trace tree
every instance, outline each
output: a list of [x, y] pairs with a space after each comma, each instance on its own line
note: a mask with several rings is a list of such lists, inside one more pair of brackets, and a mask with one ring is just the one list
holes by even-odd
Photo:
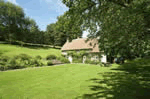
[[45, 40], [46, 44], [55, 45], [55, 24], [53, 23], [48, 25], [47, 26], [47, 27], [45, 35]]
[[80, 22], [76, 20], [71, 19], [71, 17], [66, 14], [68, 13], [64, 13], [64, 15], [60, 16], [57, 18], [58, 20], [56, 23], [55, 32], [56, 30], [56, 37], [57, 35], [56, 39], [57, 39], [55, 43], [59, 45], [63, 45], [66, 41], [68, 38], [71, 42], [71, 40], [78, 38], [76, 37], [80, 37], [82, 36], [82, 32], [80, 24]]
[[9, 2], [4, 2], [4, 0], [0, 0], [0, 34], [1, 40], [6, 40], [11, 42], [12, 40], [14, 41], [18, 41], [16, 40], [20, 41], [32, 43], [44, 43], [42, 36], [43, 38], [44, 36], [44, 32], [40, 31], [35, 21], [36, 20], [31, 19], [30, 17], [26, 17], [22, 8], [21, 7], [16, 5]]
[[3, 37], [4, 38], [10, 41], [12, 40], [19, 39], [21, 35], [20, 33], [21, 29], [21, 25], [25, 15], [22, 8], [9, 2], [5, 2], [2, 0], [0, 2], [0, 27], [2, 31], [1, 32], [1, 33]]
[[47, 42], [51, 42], [51, 44], [62, 46], [66, 41], [68, 38], [70, 41], [78, 37], [81, 37], [82, 36], [82, 32], [81, 27], [79, 22], [71, 19], [72, 18], [66, 15], [68, 14], [64, 13], [64, 15], [60, 16], [57, 18], [59, 20], [55, 23], [49, 24], [47, 27], [46, 33], [47, 37]]
[[140, 57], [147, 49], [147, 45], [150, 44], [149, 42], [150, 32], [150, 13], [149, 15], [150, 7], [150, 1], [148, 0], [63, 0], [64, 5], [65, 3], [69, 8], [68, 15], [73, 19], [74, 17], [78, 17], [77, 21], [82, 20], [79, 22], [82, 22], [81, 26], [84, 28], [88, 29], [90, 33], [89, 37], [92, 38], [99, 37], [99, 45], [100, 49], [105, 51], [104, 52], [109, 56], [115, 56], [120, 55], [129, 58], [133, 56]]

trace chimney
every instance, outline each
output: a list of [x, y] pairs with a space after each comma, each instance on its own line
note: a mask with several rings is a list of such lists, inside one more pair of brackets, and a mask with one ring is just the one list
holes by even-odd
[[69, 43], [69, 38], [67, 38], [66, 42]]

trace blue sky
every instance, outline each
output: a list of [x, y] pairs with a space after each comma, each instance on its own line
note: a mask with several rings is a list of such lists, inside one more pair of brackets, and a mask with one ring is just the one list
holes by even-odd
[[[39, 27], [41, 29], [39, 30], [44, 30], [44, 31], [46, 30], [46, 26], [49, 24], [53, 23], [57, 21], [57, 16], [59, 16], [63, 14], [64, 12], [68, 10], [68, 8], [60, 1], [62, 0], [5, 0], [11, 2], [22, 7], [23, 8], [26, 15], [27, 16], [28, 16], [34, 19]], [[84, 37], [86, 37], [88, 33], [84, 31], [83, 36]]]

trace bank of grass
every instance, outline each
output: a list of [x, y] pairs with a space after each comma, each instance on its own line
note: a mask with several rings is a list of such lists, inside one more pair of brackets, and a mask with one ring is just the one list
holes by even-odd
[[68, 65], [64, 65], [49, 67], [30, 68], [19, 70], [14, 70], [10, 71], [0, 72], [0, 99], [73, 99], [77, 97], [86, 93], [90, 93], [92, 92], [88, 87], [88, 86], [93, 84], [94, 83], [87, 81], [90, 79], [94, 77], [98, 77], [97, 73], [102, 72], [111, 71], [110, 69], [112, 68], [108, 67], [102, 67], [94, 65], [80, 64], [66, 64]]
[[57, 56], [61, 56], [61, 52], [60, 49], [48, 48], [47, 48], [37, 47], [39, 48], [33, 47], [34, 48], [30, 47], [23, 47], [16, 45], [4, 44], [0, 44], [0, 54], [3, 54], [1, 55], [12, 57], [16, 55], [22, 54], [26, 54], [34, 57], [38, 55], [39, 55], [44, 58], [48, 55], [52, 54]]
[[[29, 68], [24, 69], [20, 70], [14, 70], [10, 71], [0, 72], [0, 95], [1, 99], [149, 99], [150, 95], [149, 93], [150, 91], [150, 61], [148, 60], [143, 59], [141, 60], [136, 60], [132, 62], [126, 63], [122, 65], [113, 64], [111, 67], [101, 67], [97, 65], [77, 64], [71, 64], [56, 66], [49, 67]], [[129, 67], [133, 66], [133, 68]]]

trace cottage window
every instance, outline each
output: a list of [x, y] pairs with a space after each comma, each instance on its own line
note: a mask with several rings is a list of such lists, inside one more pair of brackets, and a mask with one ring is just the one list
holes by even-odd
[[98, 56], [94, 57], [97, 59], [98, 59]]

